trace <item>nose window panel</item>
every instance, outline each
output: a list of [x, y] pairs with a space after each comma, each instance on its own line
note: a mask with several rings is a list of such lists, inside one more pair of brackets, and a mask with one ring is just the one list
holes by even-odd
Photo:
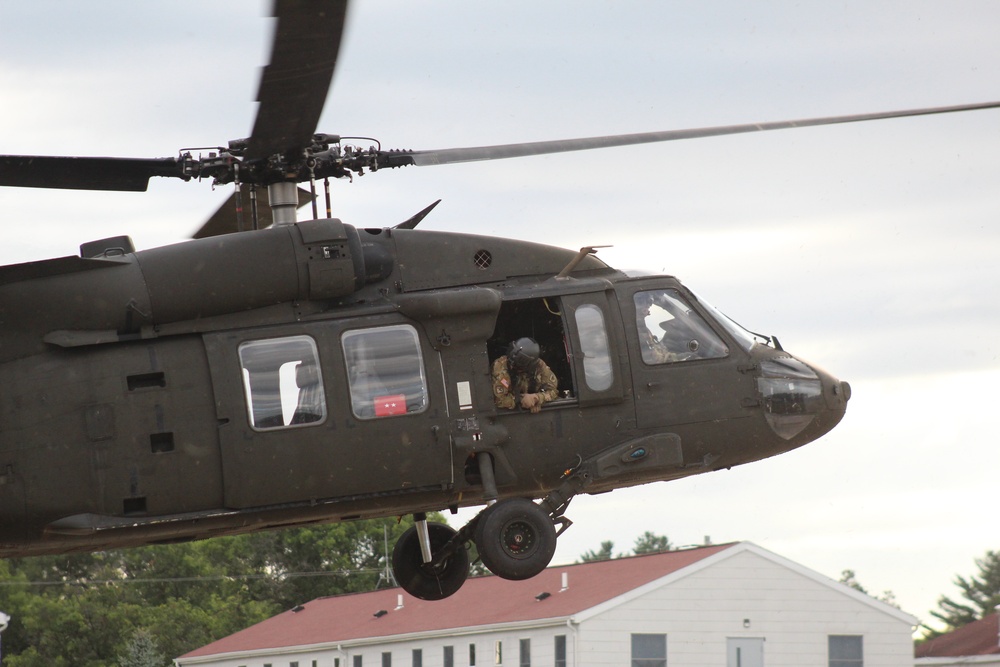
[[765, 361], [761, 363], [761, 377], [757, 379], [758, 388], [763, 397], [765, 415], [769, 424], [778, 435], [787, 440], [796, 436], [812, 422], [815, 416], [825, 408], [822, 392], [822, 385], [816, 373], [797, 359], [788, 358]]

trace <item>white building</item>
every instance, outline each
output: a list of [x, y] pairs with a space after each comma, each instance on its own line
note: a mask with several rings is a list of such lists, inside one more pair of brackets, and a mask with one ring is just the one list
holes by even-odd
[[415, 599], [397, 589], [317, 599], [177, 658], [176, 664], [185, 667], [608, 667], [720, 666], [737, 667], [896, 667], [913, 665], [912, 631], [918, 620], [910, 615], [750, 543], [744, 542], [552, 568], [527, 581], [509, 581], [490, 576], [471, 579], [452, 597], [434, 603]]

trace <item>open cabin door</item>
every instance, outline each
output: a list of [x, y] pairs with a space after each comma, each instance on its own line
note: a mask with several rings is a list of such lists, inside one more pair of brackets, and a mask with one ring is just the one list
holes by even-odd
[[205, 337], [215, 393], [223, 467], [225, 505], [235, 509], [338, 498], [357, 498], [443, 488], [451, 483], [452, 460], [446, 436], [441, 436], [447, 418], [441, 407], [443, 392], [438, 357], [430, 351], [418, 329], [397, 316], [352, 320], [350, 330], [340, 321], [211, 334]]

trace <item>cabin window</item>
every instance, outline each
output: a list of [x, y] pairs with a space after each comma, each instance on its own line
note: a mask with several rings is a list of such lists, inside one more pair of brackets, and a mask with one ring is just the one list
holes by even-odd
[[666, 667], [667, 662], [666, 645], [666, 634], [631, 634], [631, 667]]
[[320, 423], [326, 418], [326, 405], [316, 343], [310, 336], [294, 336], [245, 342], [238, 346], [250, 423], [254, 429], [263, 430]]
[[655, 365], [728, 356], [729, 351], [722, 339], [712, 330], [704, 319], [687, 303], [675, 289], [660, 289], [637, 292], [634, 296], [636, 312], [636, 325], [642, 358], [646, 364]]
[[342, 343], [347, 367], [353, 414], [360, 419], [372, 419], [421, 412], [427, 408], [427, 385], [417, 331], [409, 325], [391, 326], [349, 331], [342, 335]]
[[593, 391], [604, 391], [611, 387], [613, 380], [613, 374], [608, 337], [602, 312], [597, 306], [590, 304], [583, 304], [575, 310], [576, 325], [579, 333], [585, 379], [587, 386]]

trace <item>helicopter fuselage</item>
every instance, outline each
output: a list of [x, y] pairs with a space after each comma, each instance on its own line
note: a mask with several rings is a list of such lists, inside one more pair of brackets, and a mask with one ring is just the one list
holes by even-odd
[[[630, 277], [586, 253], [500, 238], [405, 229], [357, 229], [330, 218], [135, 252], [124, 237], [83, 246], [82, 255], [0, 268], [0, 556], [36, 555], [195, 539], [274, 527], [424, 512], [484, 504], [498, 497], [545, 498], [575, 478], [574, 492], [592, 493], [722, 469], [771, 456], [815, 440], [841, 421], [850, 393], [848, 385], [741, 331], [671, 276]], [[534, 337], [559, 381], [559, 397], [537, 413], [495, 408], [489, 367], [512, 339]], [[580, 260], [566, 278], [556, 276], [574, 260]]]

